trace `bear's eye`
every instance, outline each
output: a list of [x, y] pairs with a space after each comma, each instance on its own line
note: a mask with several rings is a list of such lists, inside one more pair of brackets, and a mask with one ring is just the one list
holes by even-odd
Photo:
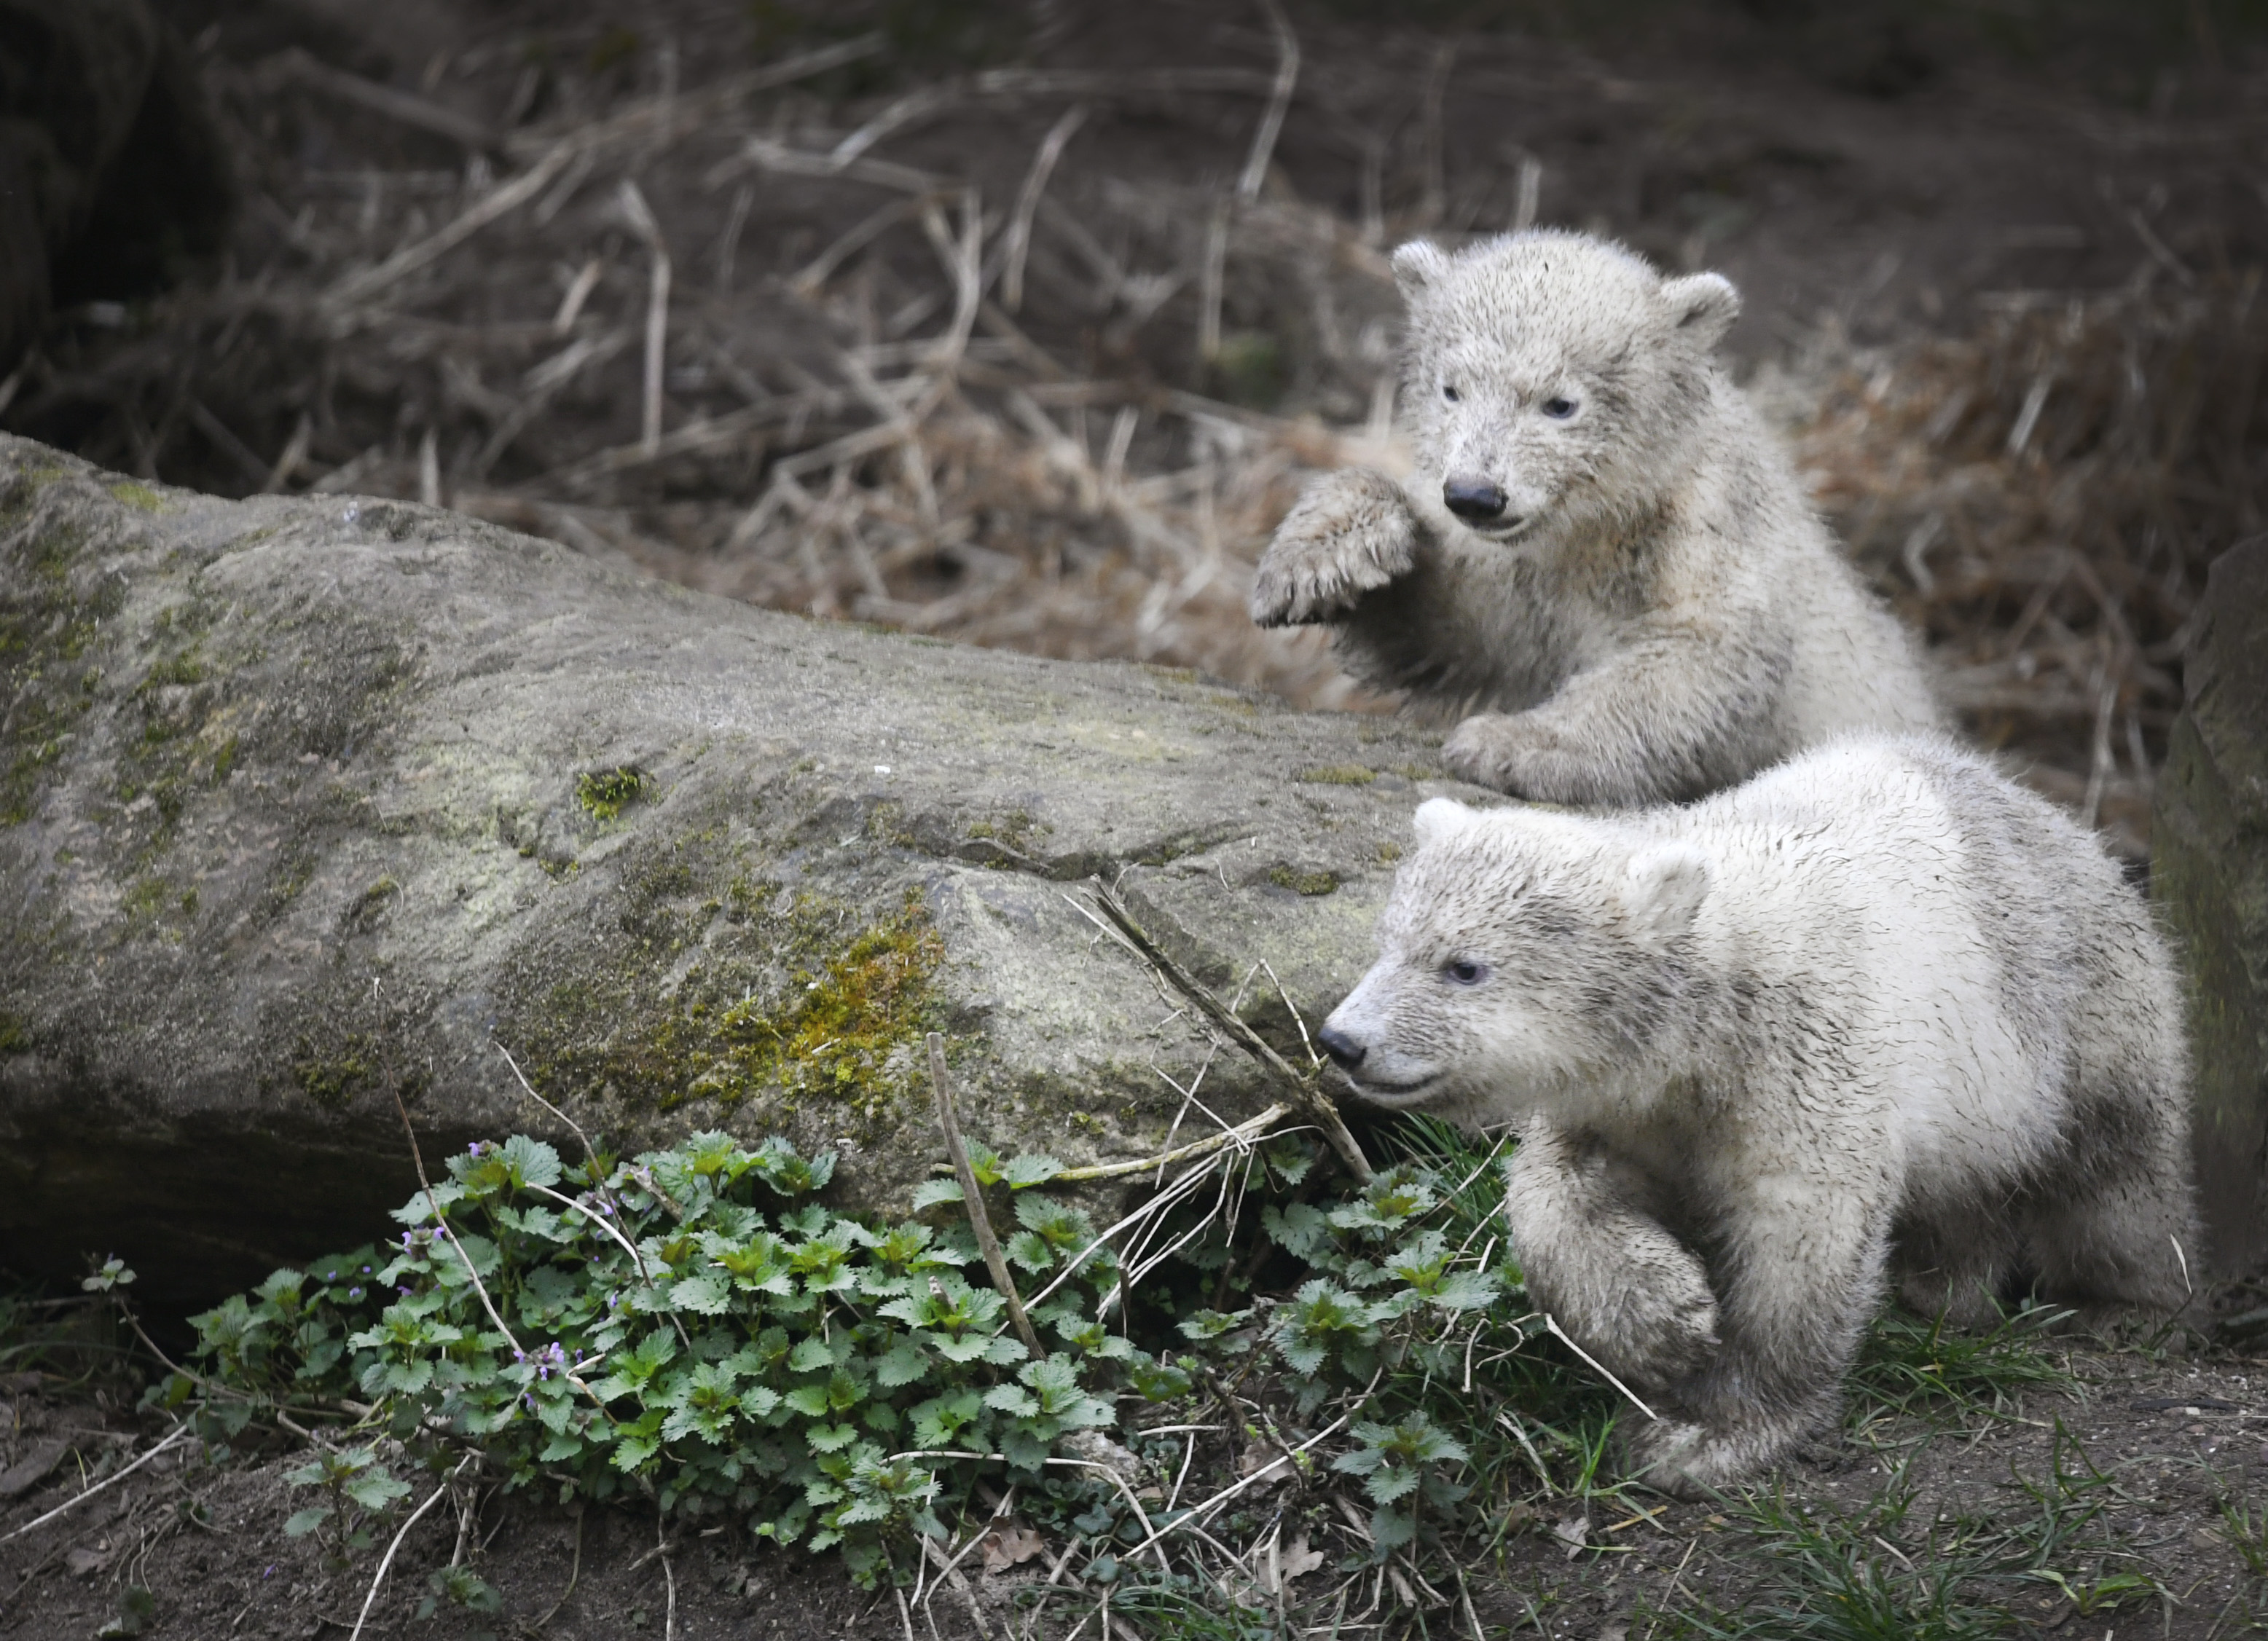
[[1487, 976], [1488, 971], [1485, 965], [1471, 960], [1457, 960], [1445, 966], [1442, 971], [1446, 977], [1458, 984], [1467, 986], [1476, 985]]
[[1578, 407], [1575, 401], [1563, 396], [1555, 396], [1543, 401], [1541, 408], [1544, 415], [1554, 419], [1566, 419], [1573, 416]]
[[1444, 384], [1442, 390], [1445, 400], [1453, 402], [1460, 401], [1461, 394], [1458, 389], [1454, 386]]

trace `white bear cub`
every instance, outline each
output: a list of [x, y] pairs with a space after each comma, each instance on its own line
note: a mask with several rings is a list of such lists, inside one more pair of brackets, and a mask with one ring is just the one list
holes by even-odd
[[1697, 806], [1599, 816], [1426, 801], [1380, 927], [1381, 957], [1319, 1035], [1357, 1091], [1376, 1104], [1521, 1128], [1506, 1208], [1531, 1300], [1661, 1416], [1637, 1431], [1632, 1458], [1653, 1484], [1684, 1492], [1737, 1481], [1772, 1463], [1838, 1405], [1838, 1382], [1890, 1276], [1910, 1306], [1967, 1324], [1991, 1321], [1995, 1296], [2021, 1274], [2054, 1302], [2177, 1308], [2197, 1248], [2189, 1171], [2187, 1067], [2173, 967], [2146, 907], [2089, 834], [1948, 741], [1918, 738], [1834, 742]]
[[1774, 438], [1716, 361], [1715, 348], [1740, 311], [1735, 288], [1713, 273], [1665, 279], [1636, 254], [1588, 236], [1543, 230], [1495, 239], [1452, 254], [1419, 241], [1397, 250], [1393, 265], [1409, 311], [1403, 401], [1417, 463], [1407, 485], [1356, 468], [1318, 479], [1286, 518], [1257, 568], [1249, 611], [1261, 625], [1330, 623], [1348, 670], [1374, 684], [1470, 710], [1444, 747], [1450, 769], [1473, 781], [1532, 799], [1624, 806], [1704, 796], [1842, 732], [1924, 732], [1940, 726], [1914, 644], [1838, 554]]

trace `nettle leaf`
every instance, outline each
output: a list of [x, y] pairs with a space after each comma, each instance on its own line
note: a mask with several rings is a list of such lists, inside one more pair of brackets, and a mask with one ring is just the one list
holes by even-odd
[[561, 1161], [555, 1149], [548, 1144], [525, 1136], [514, 1136], [503, 1144], [502, 1153], [513, 1173], [515, 1184], [556, 1188], [561, 1176]]
[[706, 1130], [688, 1135], [675, 1150], [684, 1170], [698, 1176], [717, 1178], [727, 1183], [736, 1179], [757, 1161], [755, 1157], [741, 1149], [733, 1137], [724, 1131]]
[[1200, 1309], [1179, 1323], [1179, 1330], [1192, 1341], [1202, 1342], [1219, 1338], [1246, 1323], [1253, 1314], [1249, 1308], [1238, 1312], [1226, 1314], [1209, 1309]]
[[1041, 1411], [1040, 1401], [1029, 1391], [1015, 1384], [993, 1387], [983, 1397], [983, 1406], [1017, 1417], [1031, 1417]]
[[1048, 1181], [1063, 1171], [1064, 1165], [1054, 1157], [1041, 1153], [1018, 1156], [1009, 1160], [1002, 1170], [1000, 1177], [1015, 1191]]
[[928, 1372], [930, 1365], [925, 1353], [911, 1342], [901, 1342], [891, 1348], [877, 1362], [875, 1371], [877, 1383], [886, 1389], [895, 1389], [917, 1382]]
[[1043, 1434], [1021, 1422], [1003, 1431], [999, 1441], [1000, 1451], [1009, 1462], [1020, 1468], [1036, 1471], [1042, 1468], [1049, 1454], [1053, 1431]]
[[912, 1198], [912, 1206], [917, 1211], [942, 1203], [960, 1204], [963, 1200], [963, 1190], [957, 1178], [946, 1177], [931, 1179], [924, 1181], [917, 1187]]
[[1307, 1203], [1294, 1203], [1280, 1208], [1269, 1204], [1262, 1210], [1262, 1225], [1272, 1240], [1300, 1261], [1329, 1269], [1325, 1262], [1333, 1247], [1329, 1222], [1322, 1210]]
[[946, 1336], [926, 1334], [919, 1336], [922, 1344], [952, 1363], [968, 1363], [983, 1359], [989, 1355], [991, 1341], [981, 1336], [972, 1334], [957, 1339]]
[[731, 1291], [727, 1278], [718, 1275], [703, 1274], [678, 1281], [669, 1288], [669, 1301], [677, 1307], [706, 1315], [721, 1315], [730, 1308]]
[[783, 1398], [785, 1405], [808, 1417], [824, 1418], [830, 1410], [827, 1387], [823, 1385], [806, 1385], [790, 1389]]
[[1004, 1246], [1003, 1252], [1011, 1263], [1027, 1272], [1037, 1273], [1048, 1270], [1056, 1263], [1053, 1251], [1042, 1238], [1029, 1230], [1016, 1233]]
[[823, 1188], [831, 1178], [838, 1155], [831, 1151], [821, 1152], [809, 1159], [801, 1159], [792, 1144], [781, 1137], [770, 1137], [753, 1159], [753, 1171], [773, 1190], [782, 1196], [800, 1196]]
[[335, 1513], [329, 1506], [313, 1506], [293, 1512], [284, 1523], [284, 1530], [287, 1536], [294, 1538], [302, 1537], [313, 1531]]
[[364, 1509], [375, 1512], [383, 1509], [411, 1490], [408, 1484], [397, 1480], [383, 1469], [373, 1466], [346, 1483], [342, 1490], [345, 1495]]
[[806, 1442], [814, 1452], [824, 1453], [833, 1453], [850, 1445], [857, 1438], [856, 1428], [847, 1424], [813, 1427], [806, 1432]]
[[422, 1190], [401, 1208], [391, 1211], [389, 1215], [400, 1223], [415, 1228], [431, 1223], [436, 1217], [434, 1204], [438, 1203], [443, 1209], [465, 1198], [464, 1188], [453, 1181], [446, 1181], [434, 1187], [431, 1194]]
[[1192, 1380], [1189, 1372], [1176, 1365], [1138, 1358], [1130, 1370], [1129, 1376], [1136, 1391], [1146, 1400], [1154, 1402], [1169, 1402], [1188, 1394], [1192, 1387]]
[[1431, 1173], [1406, 1163], [1375, 1176], [1359, 1199], [1330, 1211], [1326, 1218], [1332, 1227], [1356, 1232], [1373, 1241], [1408, 1225], [1432, 1210], [1439, 1201]]
[[1454, 1311], [1483, 1308], [1493, 1304], [1502, 1294], [1502, 1284], [1496, 1274], [1469, 1270], [1451, 1273], [1429, 1297], [1433, 1304], [1442, 1308]]
[[787, 1365], [792, 1372], [807, 1372], [831, 1370], [836, 1365], [836, 1358], [826, 1341], [814, 1336], [799, 1341], [789, 1354]]
[[959, 1390], [932, 1398], [910, 1409], [916, 1446], [925, 1450], [954, 1447], [961, 1432], [979, 1417], [983, 1407], [983, 1396], [976, 1390]]
[[636, 1470], [645, 1463], [659, 1451], [659, 1441], [650, 1437], [626, 1437], [617, 1440], [612, 1460], [615, 1468], [626, 1473]]

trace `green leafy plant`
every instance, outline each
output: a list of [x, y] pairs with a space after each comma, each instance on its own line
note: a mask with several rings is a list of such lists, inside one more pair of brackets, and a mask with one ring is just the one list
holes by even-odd
[[349, 1551], [368, 1549], [376, 1537], [372, 1524], [410, 1489], [394, 1476], [370, 1446], [358, 1449], [319, 1449], [310, 1461], [289, 1473], [286, 1479], [293, 1488], [320, 1488], [322, 1502], [298, 1509], [284, 1524], [286, 1534], [294, 1538], [321, 1532], [331, 1563], [344, 1565]]
[[1389, 1549], [1411, 1542], [1418, 1536], [1420, 1510], [1430, 1504], [1437, 1512], [1447, 1510], [1462, 1499], [1470, 1490], [1450, 1477], [1470, 1455], [1468, 1449], [1434, 1424], [1428, 1414], [1418, 1410], [1394, 1425], [1359, 1421], [1351, 1428], [1358, 1445], [1335, 1460], [1333, 1468], [1362, 1478], [1366, 1492], [1378, 1506], [1370, 1521], [1373, 1542]]
[[[1082, 1211], [1033, 1191], [1019, 1194], [1018, 1268], [1061, 1287], [1033, 1316], [1052, 1344], [1038, 1358], [1004, 1329], [1004, 1299], [963, 1274], [975, 1255], [966, 1226], [878, 1223], [836, 1214], [811, 1199], [831, 1178], [833, 1154], [806, 1158], [778, 1138], [752, 1151], [710, 1132], [668, 1150], [570, 1166], [547, 1144], [523, 1137], [473, 1145], [397, 1216], [405, 1227], [396, 1242], [287, 1271], [194, 1319], [206, 1379], [234, 1397], [208, 1396], [199, 1412], [224, 1440], [263, 1407], [366, 1398], [384, 1429], [475, 1442], [512, 1484], [556, 1483], [564, 1496], [601, 1500], [635, 1491], [688, 1516], [733, 1511], [774, 1542], [843, 1549], [855, 1574], [871, 1582], [913, 1533], [939, 1533], [938, 1500], [961, 1498], [979, 1470], [998, 1468], [1071, 1495], [1086, 1484], [1042, 1471], [1061, 1437], [1117, 1421], [1119, 1400], [1186, 1390], [1188, 1376], [1095, 1324], [1094, 1311], [1119, 1270]], [[366, 1449], [321, 1453], [298, 1474], [327, 1500], [295, 1516], [296, 1531], [352, 1534], [386, 1501]], [[996, 1177], [1031, 1181], [1056, 1171], [1020, 1159]]]
[[427, 1578], [429, 1593], [420, 1600], [414, 1615], [421, 1621], [432, 1619], [444, 1605], [475, 1615], [494, 1615], [503, 1611], [503, 1595], [468, 1564], [460, 1563], [433, 1571]]

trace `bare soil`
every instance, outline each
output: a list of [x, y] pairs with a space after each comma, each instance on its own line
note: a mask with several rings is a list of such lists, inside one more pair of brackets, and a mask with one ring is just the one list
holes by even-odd
[[[2268, 1621], [2268, 1586], [2231, 1538], [2225, 1503], [2268, 1520], [2268, 1358], [2219, 1353], [2200, 1358], [2073, 1350], [2079, 1391], [2018, 1395], [1992, 1417], [1974, 1408], [1875, 1419], [1817, 1438], [1771, 1484], [1786, 1503], [1864, 1520], [1904, 1463], [1913, 1502], [1874, 1540], [1884, 1557], [1928, 1570], [1934, 1553], [2039, 1521], [2051, 1500], [2087, 1555], [2059, 1554], [2055, 1565], [2094, 1569], [2066, 1588], [2014, 1577], [1969, 1590], [2009, 1616], [1982, 1634], [2201, 1637], [2249, 1634]], [[907, 1630], [895, 1595], [855, 1590], [831, 1561], [752, 1546], [730, 1525], [672, 1537], [664, 1570], [653, 1516], [626, 1508], [566, 1513], [539, 1498], [469, 1489], [463, 1512], [446, 1501], [409, 1533], [372, 1608], [365, 1633], [466, 1641], [485, 1634], [578, 1640], [668, 1632], [682, 1637], [901, 1637]], [[350, 1631], [369, 1595], [379, 1547], [332, 1567], [316, 1538], [287, 1539], [283, 1520], [308, 1498], [284, 1480], [305, 1453], [248, 1451], [214, 1465], [188, 1442], [48, 1525], [0, 1544], [0, 1636], [88, 1637], [115, 1618], [129, 1586], [152, 1593], [151, 1635], [310, 1641]], [[1472, 1613], [1489, 1632], [1593, 1637], [1679, 1634], [1671, 1615], [1702, 1608], [1756, 1616], [1775, 1593], [1757, 1534], [1732, 1504], [1671, 1502], [1636, 1491], [1588, 1500], [1538, 1494], [1497, 1556], [1469, 1570]], [[11, 1466], [62, 1451], [49, 1476], [6, 1504], [0, 1534], [58, 1506], [152, 1427], [32, 1374], [11, 1381], [0, 1460]], [[917, 1634], [976, 1635], [971, 1600], [989, 1634], [1026, 1634], [1020, 1586], [1044, 1583], [1064, 1547], [1050, 1542], [1027, 1561], [988, 1574], [972, 1556], [967, 1594], [949, 1586], [911, 1615]], [[500, 1611], [416, 1613], [435, 1572], [464, 1559], [503, 1597]], [[1294, 1633], [1329, 1634], [1333, 1612], [1299, 1608], [1340, 1582], [1341, 1543], [1315, 1531], [1327, 1564], [1289, 1585]], [[1462, 1612], [1404, 1605], [1388, 1591], [1382, 1634], [1471, 1633]], [[1100, 1586], [1049, 1608], [1031, 1633], [1060, 1638]], [[1271, 1497], [1269, 1509], [1330, 1518], [1297, 1482]], [[2121, 1572], [2154, 1581], [2147, 1590], [2108, 1586]], [[1226, 1450], [1203, 1461], [1227, 1475], [1235, 1455]], [[1176, 1633], [1117, 1620], [1127, 1635]], [[1344, 1633], [1382, 1632], [1352, 1614]]]

